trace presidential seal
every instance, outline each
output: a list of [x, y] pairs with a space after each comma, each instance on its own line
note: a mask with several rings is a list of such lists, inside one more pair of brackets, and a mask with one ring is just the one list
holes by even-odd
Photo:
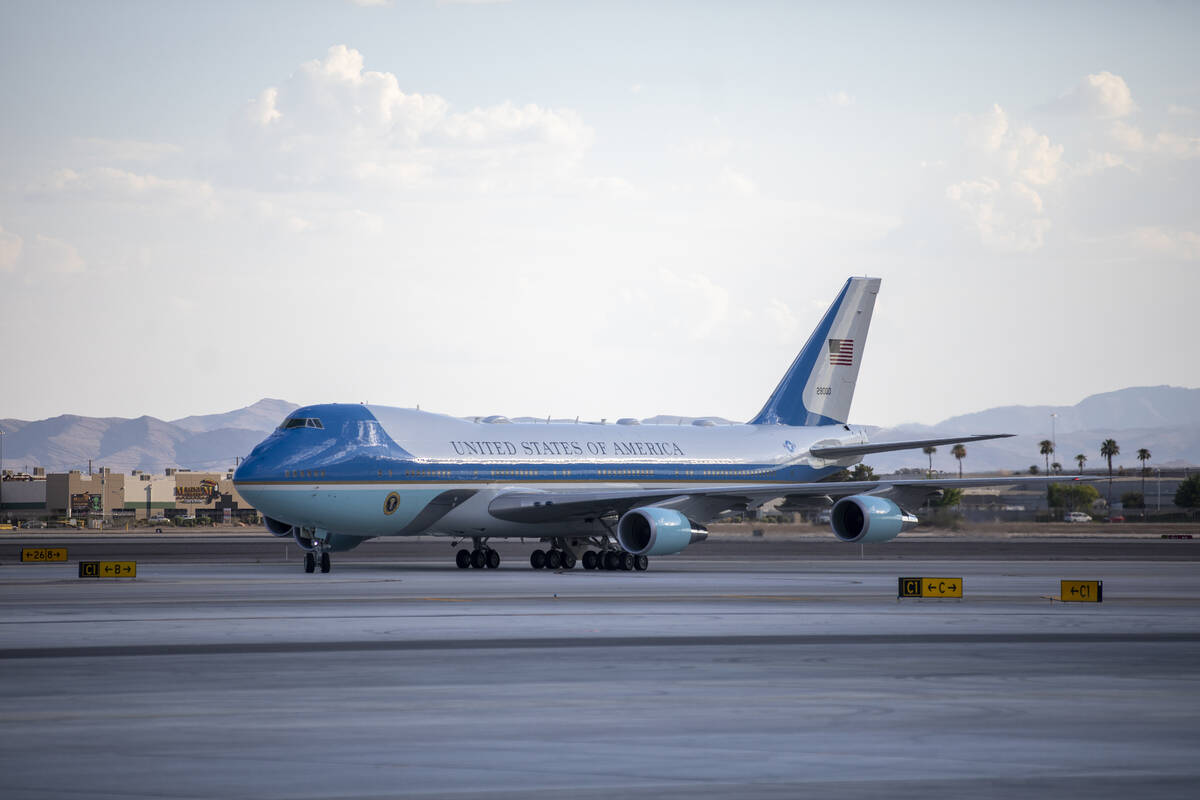
[[383, 508], [385, 515], [391, 515], [396, 511], [400, 503], [400, 496], [395, 492], [391, 492], [386, 498], [384, 502]]

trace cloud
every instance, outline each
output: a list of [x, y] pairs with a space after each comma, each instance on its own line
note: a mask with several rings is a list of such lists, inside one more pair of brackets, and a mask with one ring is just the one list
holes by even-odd
[[722, 169], [717, 182], [720, 188], [733, 194], [743, 197], [750, 197], [757, 194], [758, 188], [754, 181], [743, 173], [731, 167], [726, 166]]
[[1118, 118], [1127, 116], [1137, 110], [1130, 90], [1123, 78], [1106, 71], [1095, 74], [1089, 74], [1072, 89], [1048, 105], [1048, 109], [1068, 113], [1086, 114], [1101, 118]]
[[249, 175], [276, 188], [304, 186], [316, 188], [372, 183], [395, 189], [454, 182], [460, 186], [494, 189], [560, 178], [570, 172], [592, 144], [593, 132], [574, 111], [508, 102], [456, 112], [441, 95], [404, 92], [395, 74], [365, 69], [362, 53], [342, 44], [330, 48], [324, 58], [305, 62], [281, 85], [264, 89], [244, 109], [235, 137]]
[[141, 174], [110, 167], [97, 167], [80, 171], [69, 169], [57, 170], [43, 181], [30, 187], [28, 192], [35, 197], [48, 197], [70, 194], [105, 203], [130, 203], [160, 207], [165, 204], [195, 206], [206, 205], [212, 200], [213, 190], [207, 182], [187, 179], [168, 179], [145, 173]]
[[1074, 174], [1084, 176], [1094, 175], [1108, 169], [1129, 166], [1121, 156], [1108, 152], [1089, 151], [1088, 160], [1072, 167]]
[[1167, 108], [1167, 113], [1172, 116], [1184, 116], [1189, 117], [1196, 116], [1199, 112], [1195, 108], [1173, 104], [1169, 104]]
[[6, 231], [0, 226], [0, 271], [10, 272], [15, 269], [23, 250], [23, 238], [14, 233]]
[[985, 178], [961, 182], [947, 187], [946, 196], [960, 211], [973, 227], [985, 245], [1004, 251], [1029, 252], [1041, 247], [1052, 222], [1044, 216], [1043, 198], [1033, 189], [1017, 180], [1003, 184], [993, 179]]
[[1159, 226], [1148, 226], [1135, 229], [1130, 235], [1130, 239], [1139, 250], [1174, 260], [1189, 261], [1200, 261], [1200, 235], [1195, 232], [1176, 230]]
[[1110, 130], [1110, 135], [1119, 145], [1132, 152], [1151, 153], [1177, 159], [1190, 159], [1200, 157], [1200, 137], [1194, 137], [1178, 134], [1171, 131], [1160, 132], [1150, 139], [1138, 128], [1118, 120]]
[[1011, 128], [1006, 112], [995, 103], [990, 110], [978, 115], [960, 115], [958, 122], [965, 132], [967, 146], [983, 157], [989, 170], [1019, 176], [1022, 180], [1039, 185], [1049, 184], [1057, 179], [1062, 165], [1063, 145], [1053, 145], [1048, 137], [1027, 126], [1016, 129]]
[[126, 139], [80, 138], [73, 142], [87, 157], [106, 162], [135, 162], [146, 163], [159, 161], [183, 152], [183, 148], [176, 144]]
[[1188, 159], [1200, 157], [1200, 137], [1192, 137], [1184, 136], [1170, 132], [1161, 132], [1155, 138], [1153, 146], [1155, 151], [1175, 158]]
[[825, 99], [828, 104], [838, 107], [847, 107], [854, 104], [855, 99], [844, 91], [836, 91], [828, 94]]
[[1139, 128], [1122, 121], [1116, 121], [1109, 130], [1111, 138], [1124, 148], [1131, 151], [1141, 151], [1145, 149], [1145, 137]]
[[390, 6], [393, 4], [394, 0], [348, 0], [349, 3], [359, 7], [379, 7]]
[[84, 271], [86, 264], [73, 246], [65, 242], [38, 233], [29, 243], [25, 256], [20, 263], [21, 267], [32, 272], [79, 273]]
[[1051, 226], [1041, 194], [1034, 187], [1050, 186], [1060, 181], [1064, 173], [1063, 146], [1052, 143], [1049, 137], [1028, 126], [1013, 127], [1002, 106], [994, 103], [991, 109], [979, 115], [961, 115], [956, 121], [964, 133], [966, 152], [966, 169], [971, 177], [945, 187], [945, 196], [974, 230], [985, 245], [1004, 251], [1027, 252], [1041, 248]]

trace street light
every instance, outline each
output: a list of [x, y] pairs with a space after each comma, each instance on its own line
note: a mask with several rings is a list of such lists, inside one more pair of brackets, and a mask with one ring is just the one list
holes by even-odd
[[1051, 438], [1053, 452], [1057, 453], [1055, 426], [1055, 422], [1058, 414], [1053, 412], [1049, 415], [1051, 416], [1052, 430], [1052, 440]]

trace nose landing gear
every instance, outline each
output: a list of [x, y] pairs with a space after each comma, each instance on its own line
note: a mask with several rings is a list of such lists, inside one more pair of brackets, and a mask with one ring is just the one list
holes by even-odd
[[305, 550], [304, 569], [306, 573], [314, 573], [319, 562], [321, 573], [329, 573], [331, 569], [331, 562], [326, 540], [327, 533], [318, 530], [312, 537], [307, 535], [308, 531], [294, 528], [294, 539], [298, 546]]

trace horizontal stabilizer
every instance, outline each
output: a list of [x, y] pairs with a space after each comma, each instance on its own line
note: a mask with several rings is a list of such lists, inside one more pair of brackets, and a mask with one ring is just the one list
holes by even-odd
[[1011, 437], [1015, 434], [986, 434], [934, 439], [870, 443], [840, 446], [818, 447], [811, 448], [812, 455], [829, 460], [860, 456], [875, 453], [924, 448], [930, 446], [950, 445], [969, 442]]

